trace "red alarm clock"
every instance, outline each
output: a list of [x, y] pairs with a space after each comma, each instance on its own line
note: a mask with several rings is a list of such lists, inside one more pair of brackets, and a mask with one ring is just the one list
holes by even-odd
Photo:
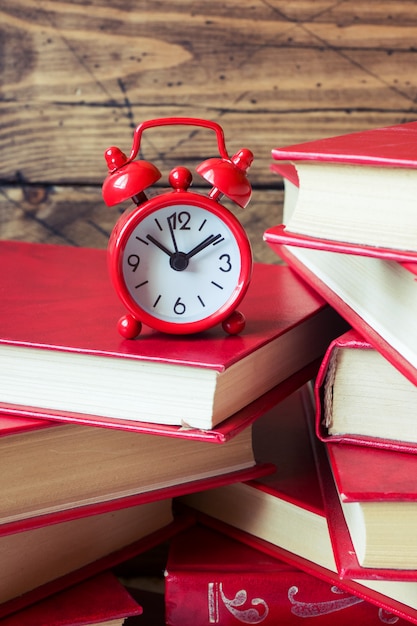
[[[163, 118], [144, 122], [135, 129], [131, 153], [128, 159], [117, 147], [110, 147], [104, 154], [110, 171], [103, 184], [102, 191], [105, 204], [112, 206], [131, 198], [136, 206], [119, 218], [111, 234], [108, 249], [108, 263], [113, 286], [128, 312], [118, 322], [119, 333], [126, 338], [133, 339], [139, 335], [143, 323], [158, 331], [174, 334], [186, 334], [200, 332], [220, 323], [227, 334], [238, 334], [245, 326], [245, 318], [237, 309], [248, 288], [253, 268], [251, 247], [245, 230], [233, 213], [220, 203], [223, 194], [244, 209], [251, 197], [251, 187], [246, 174], [254, 155], [245, 148], [230, 158], [227, 153], [222, 129], [217, 123], [196, 118]], [[161, 177], [160, 171], [150, 161], [136, 160], [142, 135], [146, 129], [170, 124], [199, 126], [213, 130], [217, 137], [219, 157], [209, 159], [197, 166], [196, 171], [213, 186], [207, 195], [190, 191], [193, 176], [187, 168], [180, 166], [173, 169], [169, 175], [170, 190], [148, 199], [144, 191]]]

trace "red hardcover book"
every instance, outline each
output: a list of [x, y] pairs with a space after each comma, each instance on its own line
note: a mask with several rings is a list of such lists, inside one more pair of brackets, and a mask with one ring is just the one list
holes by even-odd
[[317, 412], [316, 419], [317, 436], [324, 441], [359, 444], [373, 447], [417, 453], [417, 426], [415, 418], [415, 407], [417, 399], [417, 387], [404, 376], [387, 359], [356, 331], [352, 329], [331, 342], [325, 354], [315, 382], [315, 391]]
[[367, 449], [361, 446], [332, 444], [326, 446], [334, 483], [327, 479], [329, 474], [325, 472], [324, 497], [338, 572], [342, 578], [405, 580], [417, 581], [417, 553], [415, 537], [417, 518], [417, 455], [373, 448]]
[[77, 419], [96, 424], [125, 426], [129, 424], [144, 428], [143, 422], [209, 429], [232, 415], [322, 355], [328, 342], [340, 326], [339, 316], [312, 290], [283, 266], [256, 264], [250, 286], [241, 307], [247, 321], [244, 332], [238, 336], [226, 336], [220, 327], [192, 336], [165, 335], [146, 328], [137, 340], [124, 340], [118, 335], [115, 324], [124, 311], [111, 286], [106, 267], [106, 252], [101, 250], [4, 241], [0, 243], [2, 308], [0, 314], [0, 402], [3, 411], [34, 417], [69, 418], [70, 413]]
[[175, 496], [257, 476], [272, 469], [266, 466], [257, 465], [252, 446], [252, 426], [243, 429], [221, 445], [214, 445], [209, 441], [161, 436], [45, 420], [41, 421], [4, 416], [0, 418], [0, 473], [2, 482], [0, 508], [0, 536], [23, 529], [33, 528]]
[[407, 622], [381, 611], [373, 605], [287, 563], [264, 553], [213, 529], [200, 525], [196, 525], [174, 537], [170, 544], [165, 576], [166, 623], [170, 626], [189, 626], [215, 624], [231, 626], [237, 623], [251, 624], [261, 623], [267, 626], [302, 624], [308, 618], [313, 618], [317, 626], [333, 625], [336, 615], [339, 624], [381, 624], [381, 617], [393, 620], [398, 624]]
[[[358, 580], [341, 579], [337, 571], [322, 492], [321, 481], [317, 468], [315, 443], [324, 455], [323, 443], [311, 436], [310, 429], [314, 429], [315, 409], [312, 400], [312, 391], [305, 387], [282, 403], [282, 416], [270, 424], [265, 424], [265, 432], [260, 441], [256, 458], [275, 462], [277, 469], [275, 473], [261, 479], [188, 496], [180, 500], [199, 514], [203, 523], [288, 563], [347, 592], [366, 600], [399, 617], [417, 624], [417, 582], [381, 580]], [[332, 481], [330, 469], [327, 463], [327, 474]]]
[[112, 573], [107, 571], [52, 595], [45, 599], [0, 620], [0, 626], [123, 626], [126, 618], [142, 614], [142, 608], [132, 597]]
[[315, 237], [290, 231], [285, 223], [291, 219], [299, 194], [299, 179], [296, 167], [292, 163], [281, 162], [271, 163], [270, 169], [283, 178], [285, 191], [284, 200], [284, 223], [273, 227], [274, 238], [278, 235], [280, 243], [299, 247], [310, 248], [348, 254], [374, 257], [387, 260], [397, 261], [413, 273], [417, 274], [417, 253], [413, 251], [396, 250], [392, 248], [366, 246], [347, 242]]
[[[51, 426], [51, 421], [103, 427], [139, 433], [165, 436], [219, 444], [225, 443], [248, 427], [252, 425], [254, 421], [316, 375], [320, 366], [326, 348], [323, 348], [323, 355], [305, 366], [213, 428], [209, 430], [163, 424], [107, 418], [101, 418], [60, 411], [56, 411], [52, 414], [48, 411], [32, 408], [11, 406], [7, 408], [0, 403], [1, 433], [6, 435], [8, 430], [15, 433], [17, 428], [23, 430], [43, 428]], [[340, 318], [339, 322], [342, 331], [345, 326]]]
[[414, 198], [417, 187], [417, 152], [414, 145], [417, 135], [417, 121], [411, 123], [353, 133], [345, 135], [321, 139], [272, 150], [272, 156], [276, 162], [290, 161], [296, 169], [300, 191], [293, 210], [284, 221], [288, 232], [306, 236], [310, 246], [315, 247], [315, 239], [323, 240], [328, 247], [349, 244], [351, 253], [379, 256], [393, 254], [398, 260], [407, 261], [417, 260], [417, 251], [415, 243], [416, 224], [414, 206]]
[[66, 521], [37, 528], [33, 528], [0, 537], [0, 550], [2, 557], [2, 568], [0, 576], [0, 618], [8, 615], [29, 605], [112, 567], [165, 541], [181, 530], [194, 522], [195, 516], [190, 513], [172, 516], [172, 500], [166, 499], [123, 509]]

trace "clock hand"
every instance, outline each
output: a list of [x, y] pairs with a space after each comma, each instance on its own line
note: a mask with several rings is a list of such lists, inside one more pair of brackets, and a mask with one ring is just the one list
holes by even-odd
[[176, 254], [178, 251], [178, 247], [177, 245], [175, 236], [171, 220], [170, 218], [174, 216], [176, 214], [172, 214], [174, 215], [167, 218], [170, 233], [173, 245], [174, 245], [174, 250]]
[[146, 234], [146, 238], [152, 243], [170, 257], [170, 266], [177, 271], [182, 271], [187, 268], [189, 259], [207, 247], [221, 238], [221, 234], [215, 235], [211, 235], [201, 242], [190, 251], [187, 253], [180, 252], [176, 249], [173, 253], [150, 234]]
[[166, 254], [171, 258], [174, 254], [161, 243], [152, 236], [152, 235], [149, 234], [145, 236], [149, 241], [155, 245]]
[[195, 255], [200, 252], [208, 246], [221, 238], [220, 234], [216, 235], [211, 235], [204, 240], [185, 255], [187, 259], [189, 259]]

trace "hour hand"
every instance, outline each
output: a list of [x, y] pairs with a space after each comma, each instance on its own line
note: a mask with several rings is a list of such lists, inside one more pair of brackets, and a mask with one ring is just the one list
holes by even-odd
[[147, 235], [146, 236], [146, 240], [147, 239], [161, 250], [170, 257], [172, 257], [173, 253], [160, 242], [151, 235], [149, 234]]
[[189, 259], [206, 248], [207, 247], [221, 238], [220, 234], [216, 235], [211, 235], [209, 236], [199, 244], [186, 254], [186, 258]]

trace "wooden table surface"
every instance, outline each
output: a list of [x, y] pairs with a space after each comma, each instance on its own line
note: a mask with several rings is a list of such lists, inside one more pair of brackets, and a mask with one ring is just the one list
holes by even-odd
[[[249, 175], [254, 189], [250, 206], [238, 213], [249, 232], [257, 261], [276, 262], [275, 256], [261, 240], [264, 229], [281, 221], [282, 181], [269, 171], [271, 148], [280, 145], [416, 119], [417, 3], [412, 1], [244, 0], [178, 1], [91, 0], [87, 1], [2, 0], [0, 7], [1, 74], [0, 97], [0, 238], [104, 247], [119, 211], [104, 207], [100, 186], [107, 172], [102, 152], [112, 144], [130, 152], [133, 130], [140, 122], [158, 117], [187, 116], [216, 120], [224, 129], [229, 153], [247, 145], [256, 156]], [[166, 127], [143, 137], [141, 156], [157, 164], [166, 180], [171, 167], [181, 164], [192, 165], [216, 154], [216, 144], [208, 131]]]

